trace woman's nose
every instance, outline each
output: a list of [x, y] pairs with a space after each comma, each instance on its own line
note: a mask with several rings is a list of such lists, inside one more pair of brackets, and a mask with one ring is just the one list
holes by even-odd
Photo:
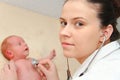
[[71, 28], [69, 26], [65, 26], [67, 27], [61, 28], [60, 33], [61, 36], [66, 36], [70, 37], [71, 35]]

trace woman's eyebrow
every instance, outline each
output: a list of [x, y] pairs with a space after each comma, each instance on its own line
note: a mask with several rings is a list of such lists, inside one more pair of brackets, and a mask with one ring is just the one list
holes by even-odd
[[[71, 19], [73, 20], [80, 19], [87, 20], [85, 18], [81, 17], [75, 17], [73, 18]], [[61, 17], [58, 19], [62, 20], [66, 20], [64, 18]]]
[[59, 19], [62, 20], [66, 20], [64, 18], [60, 17]]
[[87, 20], [85, 18], [81, 17], [74, 17], [73, 20], [80, 19]]

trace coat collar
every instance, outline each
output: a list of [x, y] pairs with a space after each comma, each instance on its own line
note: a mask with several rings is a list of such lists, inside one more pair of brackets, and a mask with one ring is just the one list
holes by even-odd
[[[108, 55], [109, 55], [115, 51], [120, 48], [120, 43], [119, 45], [118, 41], [115, 41], [111, 42], [108, 44], [102, 47], [101, 49], [93, 61], [90, 65], [91, 67], [92, 63], [94, 63], [96, 61], [97, 61], [103, 58]], [[79, 68], [73, 77], [73, 78], [80, 75], [84, 70], [85, 72], [85, 70], [88, 66], [92, 59], [96, 54], [97, 50], [91, 54], [83, 63], [84, 64], [81, 64], [80, 68]], [[88, 67], [88, 69], [89, 69], [89, 68]]]

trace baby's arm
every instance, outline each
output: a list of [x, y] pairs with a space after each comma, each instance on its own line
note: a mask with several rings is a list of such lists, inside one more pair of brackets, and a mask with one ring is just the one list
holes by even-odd
[[52, 60], [56, 55], [55, 50], [51, 51], [51, 53], [47, 56], [45, 58], [41, 58], [38, 60], [34, 58], [28, 58], [33, 66], [36, 67], [39, 63], [39, 61], [44, 59], [48, 59]]

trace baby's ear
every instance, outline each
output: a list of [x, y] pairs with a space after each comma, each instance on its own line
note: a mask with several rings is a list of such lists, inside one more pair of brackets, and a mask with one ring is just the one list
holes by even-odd
[[12, 52], [13, 51], [7, 50], [5, 54], [6, 56], [9, 60], [13, 59], [14, 55]]

